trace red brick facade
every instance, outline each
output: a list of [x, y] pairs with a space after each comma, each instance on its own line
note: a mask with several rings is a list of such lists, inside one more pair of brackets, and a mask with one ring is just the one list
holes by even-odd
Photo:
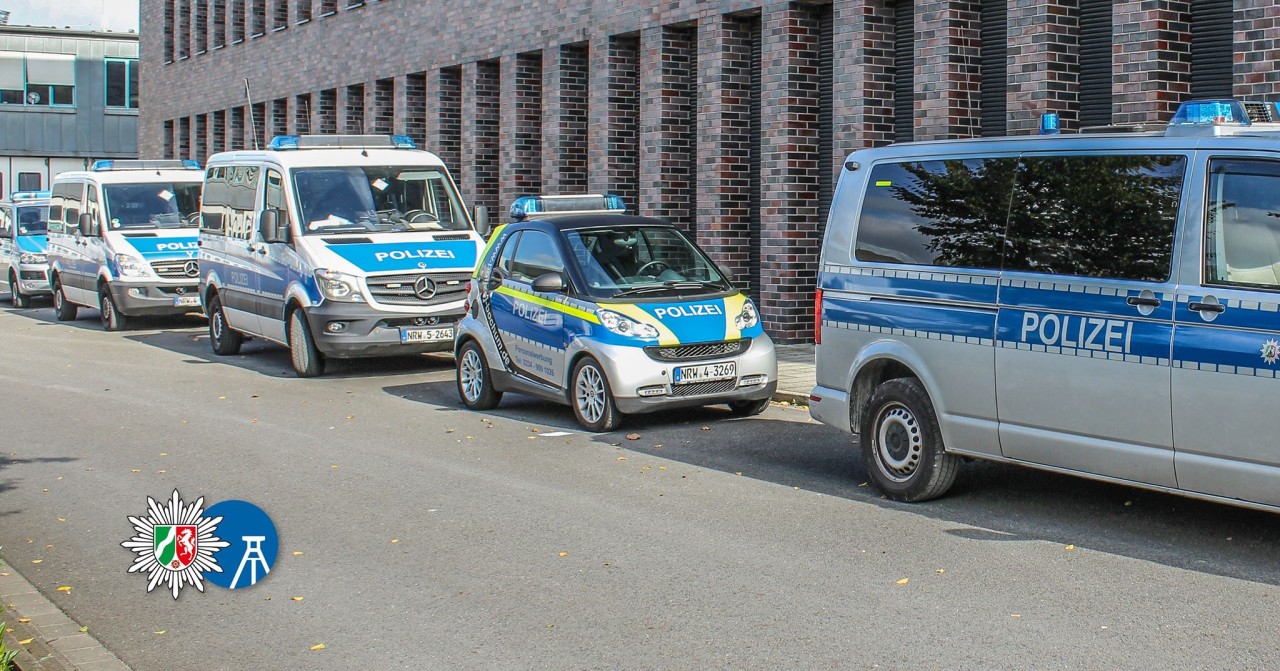
[[[924, 139], [982, 135], [983, 50], [983, 18], [994, 0], [915, 0], [908, 14], [897, 0], [822, 0], [766, 3], [748, 0], [602, 3], [572, 0], [550, 3], [496, 2], [479, 14], [468, 3], [354, 2], [327, 0], [142, 0], [141, 155], [195, 158], [251, 143], [250, 119], [263, 140], [279, 133], [392, 132], [409, 135], [446, 160], [470, 204], [487, 206], [501, 218], [514, 196], [536, 192], [608, 191], [621, 195], [637, 212], [666, 218], [688, 230], [719, 264], [758, 300], [769, 332], [784, 342], [811, 338], [811, 294], [818, 263], [828, 195], [850, 150], [892, 142], [899, 131]], [[1079, 129], [1082, 108], [1111, 123], [1162, 122], [1191, 94], [1195, 58], [1219, 59], [1237, 96], [1280, 95], [1280, 8], [1234, 0], [1198, 0], [1235, 13], [1232, 50], [1196, 54], [1191, 0], [1126, 0], [1083, 17], [1082, 0], [1008, 0], [995, 16], [1007, 15], [1005, 75], [1007, 133], [1034, 133], [1043, 112], [1058, 112], [1064, 131]], [[1104, 46], [1090, 58], [1080, 54], [1085, 42]], [[254, 107], [244, 99], [244, 78], [251, 81]], [[912, 91], [909, 105], [895, 99], [895, 92]], [[198, 81], [200, 95], [172, 95], [189, 89]]]

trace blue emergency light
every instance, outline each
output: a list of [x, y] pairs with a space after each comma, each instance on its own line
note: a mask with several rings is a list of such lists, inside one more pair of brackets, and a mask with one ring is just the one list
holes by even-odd
[[513, 201], [510, 211], [510, 216], [513, 221], [522, 220], [533, 214], [548, 213], [621, 213], [626, 211], [626, 205], [622, 198], [614, 194], [585, 194], [583, 195], [562, 195], [522, 196]]
[[185, 159], [183, 160], [98, 160], [93, 163], [91, 170], [95, 172], [135, 170], [203, 170], [201, 164], [195, 160]]
[[343, 149], [349, 148], [366, 149], [380, 148], [409, 149], [417, 149], [417, 144], [407, 135], [281, 135], [274, 137], [268, 145], [268, 149], [274, 151], [283, 151], [314, 148]]
[[51, 191], [16, 191], [11, 193], [10, 197], [12, 201], [26, 201], [43, 200], [51, 198]]

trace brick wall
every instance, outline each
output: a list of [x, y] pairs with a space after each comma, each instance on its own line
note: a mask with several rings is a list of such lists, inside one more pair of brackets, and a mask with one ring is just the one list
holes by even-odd
[[1078, 58], [1074, 48], [1078, 42], [1078, 21], [1072, 10], [1077, 0], [1042, 0], [1037, 3], [1015, 3], [1009, 7], [1009, 108], [1008, 129], [1011, 134], [1037, 133], [1041, 114], [1052, 111], [1060, 113], [1060, 124], [1064, 131], [1077, 128], [1078, 116], [1075, 112], [1078, 92]]
[[1280, 3], [1260, 3], [1260, 6], [1247, 10], [1235, 9], [1234, 33], [1237, 55], [1234, 64], [1235, 85], [1234, 91], [1237, 96], [1262, 97], [1274, 100], [1280, 93], [1280, 68], [1276, 65], [1280, 60]]
[[921, 140], [977, 136], [980, 131], [979, 113], [980, 56], [979, 3], [968, 0], [934, 0], [916, 3], [916, 25], [916, 139]]
[[461, 158], [459, 164], [462, 188], [469, 194], [471, 206], [487, 206], [492, 213], [499, 210], [500, 117], [501, 95], [500, 64], [491, 60], [467, 64], [462, 67], [461, 90]]
[[603, 40], [604, 48], [590, 52], [589, 132], [588, 149], [590, 165], [589, 186], [590, 191], [613, 193], [622, 197], [631, 212], [635, 212], [638, 197], [639, 113], [639, 37], [634, 34], [609, 36]]
[[695, 231], [696, 212], [694, 207], [695, 195], [697, 80], [697, 29], [656, 26], [642, 31], [639, 47], [639, 86], [640, 97], [639, 130], [638, 193], [635, 206], [639, 214], [665, 218], [690, 233]]
[[588, 190], [588, 47], [584, 44], [573, 44], [550, 48], [544, 52], [543, 63], [542, 180], [545, 191], [556, 193], [582, 193]]
[[1130, 124], [1167, 121], [1190, 90], [1190, 27], [1187, 21], [1190, 5], [1186, 0], [1131, 0], [1116, 3], [1113, 9], [1116, 51], [1113, 62], [1114, 122], [1118, 124]]
[[499, 205], [507, 208], [515, 198], [524, 195], [535, 195], [542, 192], [542, 94], [543, 56], [540, 51], [502, 58], [501, 82], [501, 104], [499, 130], [499, 144], [501, 156]]

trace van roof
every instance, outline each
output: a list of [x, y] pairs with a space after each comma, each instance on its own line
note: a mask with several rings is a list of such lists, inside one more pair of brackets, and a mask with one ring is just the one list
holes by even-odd
[[314, 167], [376, 166], [415, 166], [445, 168], [445, 164], [439, 157], [430, 152], [412, 149], [376, 148], [310, 148], [301, 150], [240, 150], [217, 153], [208, 158], [205, 168], [229, 164], [273, 164], [285, 168]]
[[157, 182], [176, 183], [201, 182], [204, 174], [202, 170], [182, 169], [160, 169], [154, 170], [92, 171], [73, 171], [60, 173], [54, 177], [53, 184], [65, 183], [72, 180], [98, 184], [131, 184]]
[[1260, 129], [1223, 136], [1168, 136], [1159, 132], [1063, 134], [914, 141], [856, 150], [847, 156], [846, 163], [895, 157], [984, 155], [993, 153], [1012, 154], [1027, 152], [1076, 151], [1089, 152], [1142, 151], [1245, 150], [1280, 151], [1280, 132]]

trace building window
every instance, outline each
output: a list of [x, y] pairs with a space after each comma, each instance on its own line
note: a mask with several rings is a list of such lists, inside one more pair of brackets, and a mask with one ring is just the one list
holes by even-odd
[[138, 109], [138, 61], [134, 59], [106, 59], [106, 106], [114, 108]]
[[18, 175], [18, 191], [39, 191], [42, 187], [42, 175], [37, 172], [20, 172]]
[[33, 54], [25, 57], [21, 52], [0, 52], [0, 104], [50, 106], [71, 106], [75, 104], [75, 56], [55, 54]]

